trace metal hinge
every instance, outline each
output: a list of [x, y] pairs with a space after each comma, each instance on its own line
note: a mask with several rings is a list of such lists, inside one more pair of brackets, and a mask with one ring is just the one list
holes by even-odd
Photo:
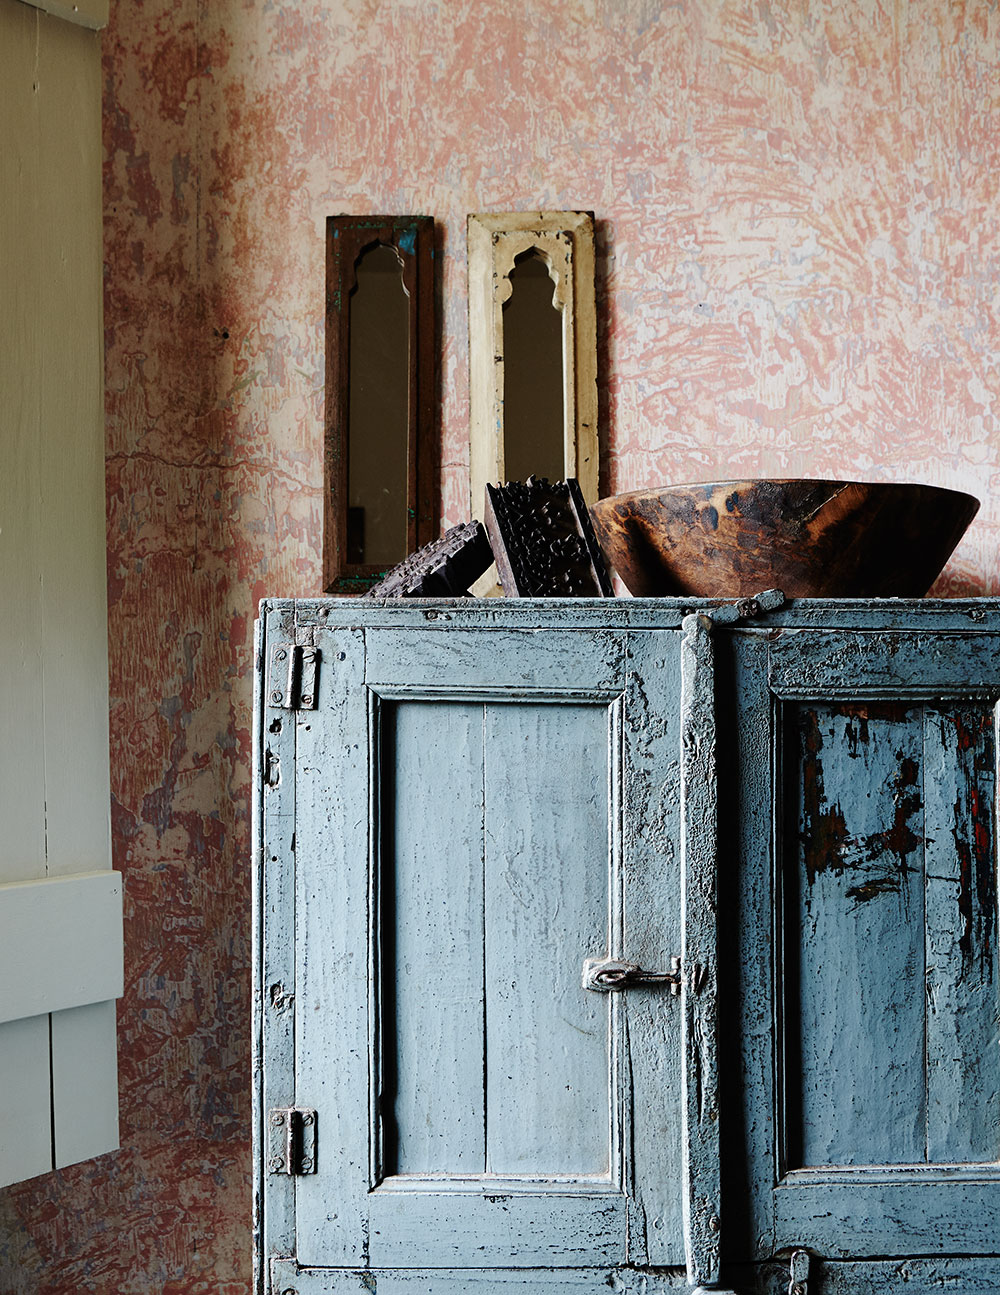
[[317, 1115], [315, 1109], [295, 1107], [272, 1108], [268, 1114], [268, 1171], [273, 1174], [298, 1175], [316, 1173], [316, 1137]]
[[317, 665], [320, 652], [314, 647], [277, 642], [272, 649], [268, 682], [268, 702], [270, 706], [294, 710], [316, 708]]
[[768, 589], [753, 596], [743, 598], [698, 614], [707, 618], [714, 625], [732, 624], [747, 619], [754, 618], [783, 606], [786, 601], [784, 593], [777, 589]]
[[799, 1248], [792, 1253], [790, 1261], [790, 1280], [788, 1290], [788, 1295], [808, 1295], [808, 1282], [810, 1267], [810, 1257], [808, 1252]]

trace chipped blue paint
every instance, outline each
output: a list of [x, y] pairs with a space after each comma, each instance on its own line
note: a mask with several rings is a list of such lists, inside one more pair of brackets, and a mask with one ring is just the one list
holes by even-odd
[[[956, 1282], [975, 1295], [1000, 1290], [1000, 1045], [997, 1027], [996, 705], [1000, 692], [1000, 603], [805, 602], [778, 608], [776, 595], [755, 607], [682, 600], [471, 600], [368, 607], [353, 599], [264, 604], [265, 645], [279, 633], [320, 647], [320, 705], [303, 723], [260, 704], [260, 743], [282, 759], [280, 783], [258, 788], [264, 804], [257, 1008], [265, 1064], [260, 1109], [291, 1100], [319, 1110], [320, 1171], [294, 1183], [258, 1168], [264, 1223], [259, 1262], [276, 1255], [274, 1287], [318, 1295], [363, 1288], [423, 1295], [484, 1291], [690, 1292], [691, 1285], [785, 1295], [790, 1247], [813, 1254], [809, 1283], [824, 1295], [928, 1295]], [[599, 954], [660, 970], [682, 948], [691, 963], [715, 962], [715, 922], [724, 922], [719, 977], [697, 973], [681, 1000], [646, 989], [598, 997], [579, 987], [582, 960]], [[715, 1062], [743, 1073], [715, 1102]]]

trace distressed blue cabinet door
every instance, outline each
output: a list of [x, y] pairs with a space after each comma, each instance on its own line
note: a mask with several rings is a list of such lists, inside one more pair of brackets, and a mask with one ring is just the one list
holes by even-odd
[[742, 1034], [742, 1063], [732, 1047], [731, 1063], [743, 1067], [742, 1110], [734, 1089], [723, 1113], [731, 1132], [743, 1127], [747, 1159], [733, 1139], [727, 1146], [730, 1191], [748, 1203], [740, 1249], [761, 1254], [802, 1245], [830, 1257], [997, 1253], [1000, 1234], [1000, 1050], [998, 1036], [996, 785], [1000, 642], [995, 635], [786, 631], [735, 634], [725, 719], [737, 756], [730, 769], [742, 811], [729, 839], [719, 888], [740, 892], [731, 935], [741, 970], [732, 980], [733, 1030]]
[[295, 742], [294, 1100], [319, 1112], [317, 1172], [294, 1179], [294, 1255], [301, 1266], [389, 1269], [597, 1269], [625, 1263], [681, 1263], [677, 1002], [664, 986], [618, 994], [594, 993], [580, 984], [584, 958], [613, 956], [665, 971], [678, 948], [676, 634], [569, 629], [475, 630], [421, 626], [414, 616], [409, 628], [311, 630], [321, 657], [317, 709], [299, 714]]

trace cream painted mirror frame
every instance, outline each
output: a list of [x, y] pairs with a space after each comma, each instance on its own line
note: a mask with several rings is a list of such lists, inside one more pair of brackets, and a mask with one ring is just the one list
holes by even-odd
[[597, 501], [599, 466], [594, 228], [593, 213], [573, 211], [470, 214], [468, 228], [470, 391], [470, 475], [472, 516], [482, 519], [486, 483], [504, 481], [504, 357], [503, 308], [512, 291], [510, 275], [518, 259], [532, 252], [542, 255], [554, 284], [553, 304], [562, 314], [564, 476], [578, 479], [587, 504]]

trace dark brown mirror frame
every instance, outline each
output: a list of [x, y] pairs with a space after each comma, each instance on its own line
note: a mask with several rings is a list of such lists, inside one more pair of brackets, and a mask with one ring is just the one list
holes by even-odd
[[402, 267], [402, 284], [408, 300], [409, 326], [406, 519], [407, 554], [438, 537], [439, 496], [435, 418], [435, 290], [433, 270], [433, 218], [424, 216], [339, 215], [327, 218], [326, 314], [324, 589], [329, 593], [364, 593], [383, 576], [387, 567], [347, 561], [350, 344], [350, 300], [357, 283], [357, 265], [366, 251], [381, 244], [394, 249]]

